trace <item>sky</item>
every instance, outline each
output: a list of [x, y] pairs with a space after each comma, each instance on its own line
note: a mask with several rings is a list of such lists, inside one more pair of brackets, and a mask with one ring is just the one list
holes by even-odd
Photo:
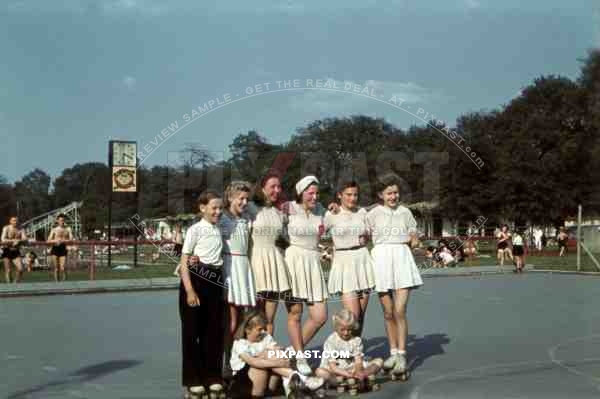
[[[164, 165], [187, 143], [201, 144], [223, 158], [234, 137], [253, 128], [273, 143], [286, 142], [296, 129], [320, 118], [361, 114], [383, 118], [401, 128], [424, 124], [425, 112], [453, 125], [459, 115], [467, 112], [496, 109], [507, 103], [537, 76], [552, 74], [576, 78], [587, 49], [600, 46], [600, 3], [596, 0], [389, 0], [221, 1], [197, 0], [4, 0], [0, 6], [0, 149], [0, 175], [12, 183], [37, 167], [56, 178], [64, 169], [83, 162], [106, 162], [109, 139], [136, 140], [146, 166]], [[214, 100], [215, 109], [186, 124], [183, 116]], [[307, 80], [338, 82], [339, 91], [309, 88]], [[179, 127], [167, 138], [156, 136], [173, 123]], [[405, 102], [403, 110], [389, 104], [394, 95]], [[285, 81], [291, 81], [288, 90], [277, 90], [277, 80], [283, 89]], [[355, 93], [356, 88], [370, 90], [368, 95]]]

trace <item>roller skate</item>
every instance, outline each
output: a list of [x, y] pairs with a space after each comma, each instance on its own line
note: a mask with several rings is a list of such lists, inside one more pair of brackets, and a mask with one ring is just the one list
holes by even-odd
[[402, 353], [396, 354], [397, 360], [395, 365], [391, 371], [390, 374], [392, 381], [400, 380], [401, 381], [407, 381], [410, 377], [410, 372], [407, 366], [406, 354]]

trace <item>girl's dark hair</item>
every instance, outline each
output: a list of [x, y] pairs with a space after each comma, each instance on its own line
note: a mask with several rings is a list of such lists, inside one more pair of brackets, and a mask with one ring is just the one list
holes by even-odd
[[388, 187], [396, 185], [399, 191], [401, 186], [400, 180], [394, 173], [389, 173], [382, 176], [376, 184], [375, 187], [376, 197], [381, 204], [382, 200], [379, 198], [379, 194], [380, 194]]
[[66, 215], [62, 213], [60, 214], [56, 217], [57, 219], [62, 218], [64, 218], [62, 219], [66, 218]]
[[267, 325], [267, 320], [265, 315], [262, 311], [254, 310], [246, 315], [236, 331], [233, 339], [246, 339], [246, 330], [251, 329], [258, 325], [265, 326]]
[[221, 195], [216, 191], [211, 189], [207, 189], [199, 195], [197, 202], [198, 209], [200, 205], [206, 205], [213, 199], [221, 199]]
[[356, 181], [352, 180], [348, 180], [339, 185], [336, 191], [335, 201], [339, 203], [340, 201], [338, 197], [337, 199], [337, 194], [342, 194], [345, 189], [350, 188], [357, 188], [360, 194], [360, 187], [358, 183]]
[[271, 169], [264, 176], [261, 180], [259, 185], [255, 189], [254, 194], [252, 200], [257, 206], [261, 207], [266, 206], [270, 206], [272, 205], [269, 199], [264, 195], [263, 189], [267, 183], [271, 178], [277, 178], [281, 184], [282, 179], [282, 175], [277, 170]]

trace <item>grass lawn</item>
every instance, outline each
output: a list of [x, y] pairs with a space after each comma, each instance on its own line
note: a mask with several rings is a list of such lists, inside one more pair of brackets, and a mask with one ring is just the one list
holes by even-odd
[[[147, 256], [138, 258], [138, 266], [129, 270], [112, 270], [107, 267], [105, 258], [97, 257], [95, 279], [99, 280], [116, 279], [135, 279], [169, 277], [173, 277], [176, 259], [162, 255], [156, 263], [150, 263]], [[551, 254], [542, 256], [536, 255], [527, 256], [525, 260], [526, 264], [540, 270], [553, 270], [576, 271], [576, 254], [572, 252], [563, 257], [559, 257]], [[485, 252], [468, 263], [460, 262], [458, 267], [487, 266], [497, 265], [497, 261], [492, 252]], [[36, 270], [24, 273], [23, 282], [45, 282], [53, 280], [52, 270]], [[73, 281], [89, 280], [89, 263], [81, 261], [77, 267], [68, 271], [68, 280]], [[127, 254], [120, 254], [113, 256], [112, 267], [123, 265], [133, 266], [133, 254], [129, 250]], [[587, 254], [582, 253], [582, 271], [591, 272], [600, 272]], [[418, 255], [415, 262], [422, 264], [425, 259]], [[323, 263], [323, 270], [328, 271], [329, 263]], [[600, 254], [595, 254], [596, 258], [600, 260]], [[504, 265], [511, 265], [508, 261]], [[3, 277], [0, 283], [4, 283]]]

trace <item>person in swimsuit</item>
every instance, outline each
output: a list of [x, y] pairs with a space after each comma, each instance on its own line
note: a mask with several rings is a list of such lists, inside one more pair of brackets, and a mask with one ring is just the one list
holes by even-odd
[[57, 226], [52, 229], [47, 241], [52, 244], [51, 253], [54, 259], [54, 278], [56, 282], [59, 282], [59, 276], [61, 281], [65, 281], [67, 277], [65, 266], [67, 255], [67, 249], [66, 242], [74, 240], [70, 227], [65, 226], [65, 214], [59, 214], [56, 221]]
[[2, 257], [4, 261], [5, 277], [6, 284], [11, 282], [11, 264], [15, 266], [16, 272], [14, 282], [17, 283], [22, 279], [22, 266], [20, 248], [21, 242], [27, 239], [27, 238], [23, 230], [22, 230], [17, 227], [18, 219], [15, 215], [9, 218], [9, 224], [3, 227], [0, 241], [2, 244]]

